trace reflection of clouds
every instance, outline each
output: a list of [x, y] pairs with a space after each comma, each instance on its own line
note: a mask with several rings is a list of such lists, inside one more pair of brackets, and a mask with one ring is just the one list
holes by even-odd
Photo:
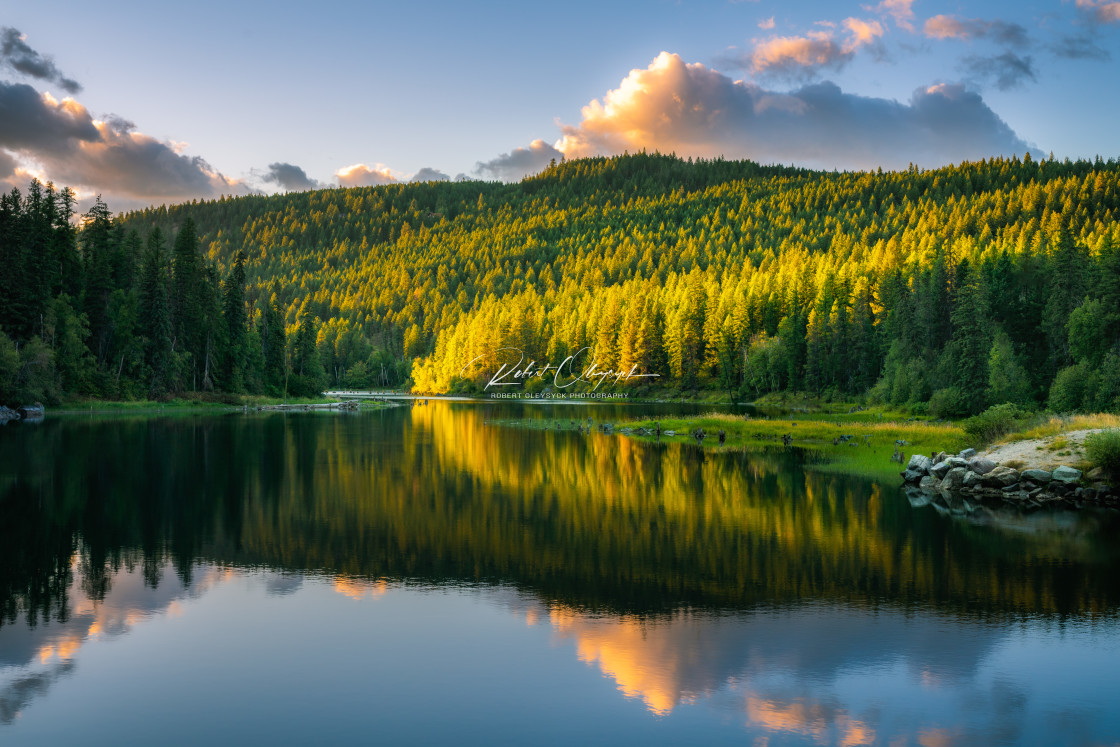
[[287, 573], [271, 576], [265, 580], [265, 585], [266, 594], [270, 596], [286, 596], [294, 593], [302, 587], [303, 583], [303, 576], [299, 574], [292, 574]]
[[65, 659], [42, 671], [19, 677], [0, 687], [0, 724], [12, 724], [22, 711], [36, 696], [44, 695], [52, 684], [73, 671], [75, 663], [69, 659]]
[[332, 586], [335, 591], [352, 599], [359, 600], [369, 598], [373, 599], [383, 596], [390, 588], [385, 580], [370, 581], [339, 576], [334, 579]]
[[[1005, 639], [1004, 629], [941, 615], [866, 610], [854, 607], [808, 605], [798, 608], [735, 615], [686, 612], [650, 617], [593, 615], [557, 605], [545, 612], [558, 640], [573, 642], [578, 660], [597, 666], [627, 698], [639, 699], [652, 714], [668, 717], [679, 705], [701, 703], [742, 712], [747, 728], [768, 739], [847, 745], [884, 743], [929, 744], [976, 744], [1021, 738], [1029, 685], [996, 678], [986, 682], [982, 670]], [[514, 611], [532, 625], [538, 617], [531, 602]]]
[[78, 652], [91, 639], [107, 640], [127, 634], [134, 626], [157, 615], [175, 616], [183, 613], [182, 600], [197, 597], [211, 588], [233, 577], [235, 571], [214, 567], [197, 569], [196, 581], [188, 589], [171, 564], [161, 566], [154, 576], [146, 574], [143, 564], [136, 564], [108, 573], [94, 585], [104, 596], [92, 598], [87, 591], [91, 585], [83, 572], [86, 567], [76, 554], [71, 563], [71, 581], [66, 597], [68, 609], [56, 619], [41, 622], [33, 627], [20, 622], [0, 628], [0, 723], [9, 723], [36, 697], [44, 695], [55, 682], [74, 671]]

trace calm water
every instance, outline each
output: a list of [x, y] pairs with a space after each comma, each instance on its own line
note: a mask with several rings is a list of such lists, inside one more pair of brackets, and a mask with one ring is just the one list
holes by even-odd
[[48, 420], [39, 426], [0, 427], [0, 744], [461, 744], [682, 743], [899, 745], [1116, 744], [1120, 739], [1120, 525], [1115, 514], [989, 514], [969, 520], [911, 506], [895, 486], [803, 470], [796, 453], [704, 454], [690, 446], [642, 444], [612, 436], [508, 429], [485, 421], [510, 415], [617, 418], [619, 408], [436, 403], [369, 413]]

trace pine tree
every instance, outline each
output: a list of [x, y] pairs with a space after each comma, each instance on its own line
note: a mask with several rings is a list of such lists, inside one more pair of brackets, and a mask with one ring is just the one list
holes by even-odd
[[148, 373], [148, 395], [153, 398], [161, 396], [170, 388], [172, 376], [172, 325], [169, 292], [170, 279], [162, 232], [156, 226], [149, 235], [141, 269], [140, 288], [140, 332], [144, 339], [144, 358]]

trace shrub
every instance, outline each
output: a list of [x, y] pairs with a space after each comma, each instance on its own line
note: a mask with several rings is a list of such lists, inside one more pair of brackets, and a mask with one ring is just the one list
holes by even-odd
[[1087, 456], [1090, 462], [1101, 467], [1114, 479], [1120, 479], [1120, 430], [1113, 429], [1090, 434], [1085, 440], [1084, 444]]
[[1021, 420], [1028, 414], [1014, 404], [1006, 403], [991, 407], [983, 412], [963, 422], [963, 427], [972, 444], [977, 445], [987, 444], [1013, 431]]
[[1084, 361], [1076, 365], [1065, 368], [1059, 371], [1051, 386], [1048, 403], [1049, 409], [1057, 413], [1065, 413], [1077, 411], [1084, 407], [1087, 390], [1086, 386], [1093, 369]]
[[947, 387], [934, 392], [929, 401], [929, 411], [936, 416], [943, 418], [959, 416], [967, 414], [969, 408], [966, 394], [956, 387]]

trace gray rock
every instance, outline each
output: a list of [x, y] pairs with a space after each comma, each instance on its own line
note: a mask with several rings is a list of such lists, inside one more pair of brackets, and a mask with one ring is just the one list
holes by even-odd
[[1029, 479], [1040, 484], [1045, 484], [1050, 482], [1052, 478], [1051, 474], [1048, 470], [1034, 469], [1026, 469], [1021, 474], [1024, 479]]
[[967, 459], [955, 456], [951, 456], [945, 460], [945, 463], [949, 465], [950, 468], [965, 468], [969, 467]]
[[910, 483], [917, 483], [927, 474], [923, 471], [908, 469], [901, 473], [901, 474], [905, 482]]
[[1051, 473], [1054, 480], [1070, 485], [1075, 484], [1081, 480], [1082, 471], [1063, 465], [1058, 467]]
[[962, 467], [955, 467], [948, 472], [942, 480], [939, 486], [940, 491], [952, 491], [959, 490], [963, 485], [967, 470]]
[[1019, 473], [1014, 469], [1001, 465], [996, 467], [987, 474], [983, 476], [982, 481], [986, 487], [1001, 488], [1015, 484], [1019, 481]]
[[966, 460], [976, 455], [976, 450], [972, 448], [967, 448], [959, 453], [957, 456], [962, 459]]
[[978, 474], [983, 475], [991, 471], [997, 466], [996, 463], [991, 460], [984, 457], [974, 457], [967, 461], [969, 469]]
[[940, 481], [938, 478], [928, 475], [921, 477], [919, 486], [922, 491], [932, 493], [937, 491]]
[[982, 482], [982, 475], [972, 470], [966, 472], [962, 485], [967, 488], [971, 488], [979, 486]]
[[910, 459], [907, 466], [907, 471], [918, 471], [923, 474], [927, 473], [932, 464], [932, 460], [927, 456], [919, 454], [913, 454]]
[[1105, 474], [1103, 468], [1098, 466], [1089, 471], [1086, 475], [1086, 478], [1091, 481], [1099, 481], [1104, 479]]
[[939, 451], [932, 460], [934, 465], [938, 464], [944, 461], [949, 455], [943, 451]]
[[952, 468], [947, 461], [942, 461], [932, 465], [929, 470], [929, 474], [940, 480], [944, 478], [948, 471]]

